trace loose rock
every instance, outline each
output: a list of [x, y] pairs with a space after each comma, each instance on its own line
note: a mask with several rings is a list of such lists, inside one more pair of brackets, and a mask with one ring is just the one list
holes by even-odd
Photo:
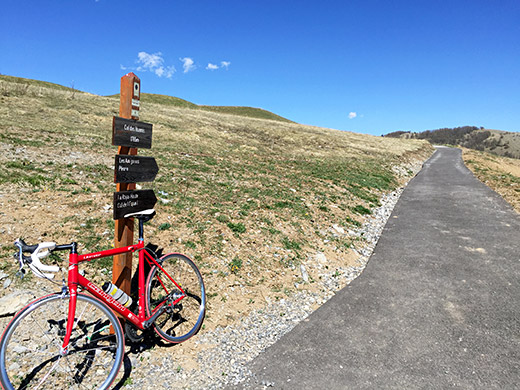
[[35, 299], [35, 295], [29, 291], [16, 291], [1, 298], [0, 299], [0, 316], [12, 315], [14, 314], [25, 306], [31, 301]]

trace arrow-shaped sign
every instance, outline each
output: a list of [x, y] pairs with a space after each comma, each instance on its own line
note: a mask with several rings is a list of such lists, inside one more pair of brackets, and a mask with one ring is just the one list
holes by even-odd
[[114, 214], [113, 218], [116, 220], [124, 217], [125, 215], [142, 211], [153, 208], [157, 201], [154, 191], [150, 189], [146, 190], [138, 190], [114, 192], [114, 199], [113, 208]]
[[154, 181], [159, 169], [155, 159], [153, 157], [149, 157], [133, 155], [115, 155], [115, 168], [114, 183], [121, 183], [150, 182]]
[[114, 145], [138, 148], [145, 148], [150, 149], [152, 141], [152, 124], [114, 116], [113, 119], [113, 131], [112, 144]]

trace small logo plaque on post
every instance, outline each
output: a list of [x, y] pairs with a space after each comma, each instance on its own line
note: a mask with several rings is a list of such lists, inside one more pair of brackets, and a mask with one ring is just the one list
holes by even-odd
[[133, 88], [133, 97], [131, 101], [131, 117], [134, 119], [139, 120], [140, 98], [140, 81], [134, 81]]

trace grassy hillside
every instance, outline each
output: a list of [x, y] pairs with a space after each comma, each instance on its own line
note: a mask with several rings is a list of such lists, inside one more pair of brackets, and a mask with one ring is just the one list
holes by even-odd
[[[252, 118], [267, 119], [291, 123], [295, 123], [288, 119], [284, 118], [269, 111], [258, 108], [241, 106], [216, 106], [198, 105], [183, 99], [171, 96], [156, 94], [142, 93], [141, 98], [142, 104], [146, 104], [150, 103], [183, 108], [188, 108], [227, 114], [243, 116]], [[72, 87], [66, 87], [61, 85], [43, 81], [26, 79], [12, 76], [0, 75], [0, 80], [7, 82], [9, 84], [2, 84], [0, 95], [6, 96], [14, 94], [26, 94], [24, 90], [31, 86], [31, 88], [38, 87], [63, 91], [68, 91], [73, 94], [82, 92]], [[107, 97], [119, 100], [119, 94], [114, 94]]]
[[54, 89], [56, 90], [73, 92], [75, 90], [73, 88], [67, 87], [57, 84], [44, 81], [36, 80], [4, 75], [0, 75], [0, 80], [8, 82], [8, 84], [4, 83], [0, 86], [0, 95], [6, 96], [13, 95], [20, 95], [27, 91], [28, 88], [34, 89], [34, 87], [42, 87], [48, 89]]
[[[238, 106], [216, 106], [198, 105], [179, 98], [165, 95], [142, 93], [141, 96], [141, 100], [144, 105], [151, 103], [183, 108], [197, 109], [200, 110], [242, 116], [251, 118], [266, 119], [290, 123], [294, 123], [294, 122], [268, 111], [258, 108]], [[111, 97], [119, 99], [119, 94], [108, 96]]]
[[497, 156], [489, 153], [467, 149], [463, 149], [463, 159], [468, 168], [484, 183], [501, 195], [505, 200], [509, 202], [516, 211], [520, 213], [520, 160], [518, 159]]
[[[171, 250], [186, 252], [196, 259], [204, 275], [209, 301], [206, 327], [223, 325], [266, 303], [292, 294], [299, 289], [322, 289], [320, 272], [341, 275], [347, 265], [355, 264], [358, 255], [351, 249], [363, 246], [363, 238], [351, 234], [378, 203], [382, 193], [392, 190], [410, 177], [411, 171], [395, 168], [415, 159], [425, 159], [431, 152], [431, 146], [424, 141], [384, 138], [218, 112], [203, 110], [175, 98], [144, 94], [140, 119], [154, 125], [152, 149], [138, 151], [144, 155], [154, 155], [160, 168], [156, 181], [141, 186], [154, 189], [158, 197], [157, 215], [146, 227], [147, 239]], [[115, 147], [111, 145], [112, 116], [118, 114], [118, 99], [96, 96], [45, 83], [1, 76], [0, 81], [0, 193], [1, 268], [13, 275], [15, 270], [11, 256], [13, 239], [20, 236], [32, 243], [40, 240], [79, 241], [81, 251], [109, 248], [113, 243], [112, 197]], [[88, 265], [93, 278], [110, 279], [111, 261], [98, 261]], [[318, 269], [314, 257], [319, 251], [327, 256], [326, 268]], [[304, 282], [299, 271], [299, 264], [305, 264], [310, 281]]]
[[520, 133], [516, 133], [504, 131], [487, 129], [469, 126], [464, 127], [439, 129], [435, 130], [429, 130], [417, 133], [399, 131], [384, 135], [390, 137], [405, 139], [423, 139], [427, 140], [433, 144], [444, 144], [464, 147], [480, 151], [487, 152], [500, 156], [515, 158], [520, 159]]
[[237, 106], [206, 106], [202, 105], [198, 107], [202, 110], [211, 111], [213, 112], [230, 114], [243, 116], [253, 118], [273, 120], [290, 123], [296, 123], [273, 113], [269, 111], [258, 108]]
[[[186, 100], [175, 97], [164, 95], [156, 94], [142, 93], [141, 96], [142, 103], [146, 105], [146, 104], [150, 103], [159, 104], [167, 106], [172, 106], [184, 108], [188, 108], [195, 109], [199, 106]], [[119, 101], [119, 94], [115, 95], [112, 96], [118, 99], [116, 100]]]

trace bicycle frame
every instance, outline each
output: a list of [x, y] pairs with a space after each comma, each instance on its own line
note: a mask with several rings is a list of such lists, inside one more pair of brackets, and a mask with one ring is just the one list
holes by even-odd
[[[174, 284], [183, 294], [169, 305], [174, 305], [181, 301], [186, 295], [184, 291], [176, 281], [164, 270], [159, 262], [145, 250], [144, 240], [139, 239], [138, 243], [134, 245], [97, 252], [80, 255], [73, 249], [69, 255], [68, 282], [68, 286], [70, 298], [66, 332], [62, 347], [62, 353], [66, 355], [75, 318], [78, 287], [82, 287], [95, 297], [109, 306], [112, 310], [131, 322], [135, 326], [139, 329], [143, 330], [148, 328], [155, 320], [158, 316], [162, 314], [168, 305], [166, 305], [168, 298], [155, 308], [154, 312], [148, 317], [146, 316], [145, 303], [145, 273], [144, 269], [145, 261], [151, 266], [156, 265]], [[139, 252], [138, 293], [138, 315], [135, 314], [110, 295], [106, 293], [103, 289], [80, 274], [78, 268], [79, 264], [84, 262], [125, 253], [133, 253], [137, 251]], [[168, 296], [169, 294], [158, 275], [158, 280], [162, 284]]]

